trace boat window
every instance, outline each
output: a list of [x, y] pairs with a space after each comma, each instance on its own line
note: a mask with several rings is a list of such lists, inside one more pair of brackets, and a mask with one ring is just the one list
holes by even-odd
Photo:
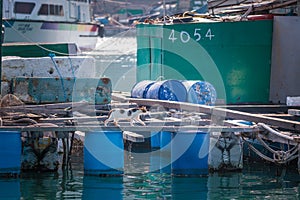
[[23, 14], [31, 14], [32, 11], [35, 6], [35, 3], [21, 2], [15, 2], [14, 7], [14, 13]]
[[64, 7], [60, 5], [46, 4], [42, 4], [42, 7], [41, 5], [39, 12], [38, 10], [38, 15], [49, 15], [64, 16], [63, 8]]

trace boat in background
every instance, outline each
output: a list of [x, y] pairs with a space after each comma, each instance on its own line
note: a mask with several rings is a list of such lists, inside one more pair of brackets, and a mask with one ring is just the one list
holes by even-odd
[[94, 49], [97, 43], [98, 37], [103, 37], [104, 29], [99, 23], [92, 21], [91, 15], [90, 4], [90, 0], [50, 0], [52, 1], [44, 0], [3, 0], [3, 23], [5, 27], [4, 39], [4, 43], [14, 43], [18, 42], [35, 43], [76, 43], [79, 48], [83, 50]]

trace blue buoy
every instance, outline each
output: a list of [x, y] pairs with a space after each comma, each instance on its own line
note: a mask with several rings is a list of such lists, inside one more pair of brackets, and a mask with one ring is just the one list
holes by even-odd
[[212, 84], [208, 83], [210, 82], [200, 81], [182, 81], [182, 82], [185, 87], [187, 91], [187, 102], [198, 104], [207, 105], [214, 105], [216, 101], [217, 95], [216, 91]]
[[124, 168], [124, 147], [122, 133], [121, 131], [101, 131], [97, 132], [92, 132], [86, 133], [85, 137], [84, 148], [84, 168], [85, 174], [94, 175], [112, 175], [123, 174]]
[[131, 97], [134, 98], [146, 98], [146, 96], [147, 92], [151, 85], [155, 83], [155, 81], [148, 80], [144, 80], [144, 81], [139, 82], [133, 86], [132, 90], [131, 91]]
[[171, 149], [171, 153], [172, 163], [171, 170], [172, 174], [177, 175], [189, 175], [208, 174], [208, 164], [209, 138], [209, 134], [201, 132], [179, 132], [174, 135], [172, 141]]
[[0, 174], [20, 174], [21, 164], [21, 141], [20, 132], [12, 131], [1, 131], [0, 134]]
[[167, 100], [172, 101], [176, 101], [185, 102], [187, 97], [187, 93], [185, 88], [183, 84], [180, 81], [176, 80], [166, 80], [164, 81], [160, 81], [156, 82], [150, 86], [146, 94], [146, 98], [149, 99]]

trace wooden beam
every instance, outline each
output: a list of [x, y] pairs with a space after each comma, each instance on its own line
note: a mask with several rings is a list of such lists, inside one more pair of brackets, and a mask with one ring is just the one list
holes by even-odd
[[133, 132], [128, 131], [124, 131], [123, 134], [123, 139], [126, 140], [133, 142], [143, 142], [145, 141], [144, 136]]
[[273, 126], [277, 126], [286, 129], [294, 131], [300, 131], [300, 122], [298, 121], [287, 120], [278, 118], [265, 116], [258, 114], [254, 114], [245, 112], [237, 111], [229, 109], [210, 106], [180, 102], [167, 101], [148, 99], [137, 99], [131, 98], [127, 100], [130, 102], [136, 103], [140, 105], [153, 106], [161, 106], [165, 108], [173, 109], [184, 110], [192, 112], [197, 112], [209, 114], [215, 116], [232, 119], [244, 120], [252, 122], [260, 123], [264, 123]]
[[261, 130], [255, 126], [251, 127], [247, 126], [230, 126], [232, 127], [226, 126], [122, 126], [118, 127], [114, 126], [96, 126], [86, 125], [84, 126], [68, 126], [50, 127], [52, 126], [46, 127], [40, 127], [8, 126], [0, 127], [0, 131], [19, 131], [23, 132], [30, 131], [45, 131], [66, 132], [81, 131], [86, 133], [90, 132], [111, 131], [127, 131], [134, 132], [139, 134], [144, 133], [147, 135], [151, 132], [155, 131], [178, 132], [178, 133], [183, 132], [202, 132], [206, 133], [213, 132], [257, 132]]

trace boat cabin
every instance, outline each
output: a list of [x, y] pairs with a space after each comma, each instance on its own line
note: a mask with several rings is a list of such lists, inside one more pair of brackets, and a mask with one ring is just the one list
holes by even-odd
[[44, 0], [3, 0], [3, 18], [9, 19], [28, 20], [50, 21], [54, 21], [59, 22], [59, 21], [68, 22], [91, 22], [90, 5], [90, 0], [50, 0], [52, 1]]

